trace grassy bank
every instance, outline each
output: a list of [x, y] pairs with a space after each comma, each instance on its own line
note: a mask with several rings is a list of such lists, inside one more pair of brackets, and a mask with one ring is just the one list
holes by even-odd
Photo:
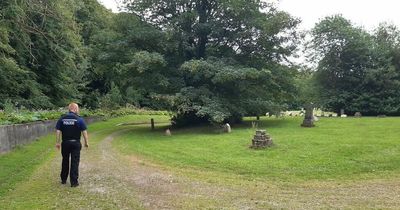
[[48, 136], [44, 137], [37, 141], [25, 146], [20, 146], [12, 152], [6, 154], [0, 155], [0, 197], [9, 191], [11, 191], [17, 183], [24, 180], [41, 164], [53, 156], [54, 145], [55, 139], [52, 134]]

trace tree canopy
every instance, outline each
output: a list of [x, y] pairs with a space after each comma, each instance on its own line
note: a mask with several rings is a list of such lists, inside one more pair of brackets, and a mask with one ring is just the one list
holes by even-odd
[[382, 24], [373, 33], [369, 33], [363, 29], [355, 26], [348, 20], [338, 15], [325, 18], [315, 26], [312, 32], [313, 37], [311, 46], [314, 50], [313, 55], [319, 60], [317, 69], [315, 76], [321, 88], [320, 94], [321, 98], [320, 102], [327, 108], [337, 112], [341, 109], [345, 109], [348, 113], [361, 112], [367, 115], [386, 114], [400, 114], [400, 109], [399, 102], [400, 97], [399, 68], [398, 64], [399, 60], [398, 56], [400, 52], [399, 43], [400, 38], [398, 29], [394, 25]]
[[296, 51], [302, 38], [296, 27], [300, 21], [263, 0], [124, 0], [125, 12], [113, 13], [94, 0], [2, 0], [0, 6], [0, 110], [6, 103], [30, 109], [54, 109], [75, 100], [85, 107], [111, 109], [128, 104], [138, 107], [169, 110], [174, 113], [173, 120], [178, 125], [201, 122], [219, 123], [240, 121], [243, 116], [264, 114], [268, 112], [276, 112], [290, 108], [299, 108], [311, 101], [329, 110], [337, 111], [343, 108], [350, 113], [359, 111], [365, 114], [400, 114], [400, 64], [399, 31], [395, 25], [381, 24], [375, 31], [369, 32], [339, 15], [323, 18], [311, 31], [312, 39], [308, 47], [311, 56], [318, 64], [316, 68], [305, 68], [292, 65], [289, 59]]

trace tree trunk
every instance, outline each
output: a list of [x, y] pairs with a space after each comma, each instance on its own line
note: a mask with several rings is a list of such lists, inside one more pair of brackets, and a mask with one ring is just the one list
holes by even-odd
[[205, 57], [206, 47], [209, 32], [207, 24], [207, 13], [208, 1], [206, 0], [199, 0], [197, 3], [197, 11], [199, 16], [198, 33], [197, 53], [197, 58], [203, 58]]

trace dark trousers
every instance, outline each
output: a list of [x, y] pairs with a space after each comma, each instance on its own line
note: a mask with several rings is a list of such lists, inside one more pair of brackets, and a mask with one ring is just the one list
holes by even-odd
[[[79, 140], [73, 141], [69, 140], [71, 141], [63, 141], [61, 146], [62, 162], [62, 168], [60, 176], [62, 181], [66, 181], [68, 177], [68, 172], [70, 175], [70, 181], [71, 185], [78, 184], [79, 171], [80, 151], [82, 146]], [[70, 163], [70, 157], [71, 158], [71, 165]], [[69, 169], [70, 164], [71, 166]]]

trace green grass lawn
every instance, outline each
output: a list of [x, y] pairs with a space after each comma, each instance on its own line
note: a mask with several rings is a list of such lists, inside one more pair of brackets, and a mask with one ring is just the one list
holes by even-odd
[[[54, 146], [54, 137], [50, 136], [45, 137], [40, 139], [40, 140], [26, 146], [20, 146], [11, 152], [0, 156], [0, 197], [9, 191], [12, 190], [16, 183], [20, 181], [25, 180], [33, 171], [36, 167], [51, 157]], [[53, 139], [53, 141], [50, 140]]]
[[[54, 134], [0, 156], [0, 200], [4, 209], [115, 209], [122, 208], [141, 209], [142, 205], [139, 201], [137, 194], [127, 193], [127, 188], [112, 188], [112, 183], [122, 183], [120, 179], [114, 179], [102, 173], [95, 167], [89, 170], [88, 165], [93, 166], [104, 158], [102, 150], [106, 137], [114, 136], [113, 146], [124, 154], [119, 161], [128, 161], [116, 167], [126, 174], [133, 161], [142, 166], [143, 173], [163, 184], [160, 189], [168, 191], [157, 191], [158, 188], [143, 188], [141, 193], [151, 190], [150, 194], [158, 199], [169, 199], [168, 193], [180, 191], [184, 196], [191, 186], [199, 189], [191, 201], [184, 197], [176, 203], [191, 209], [190, 206], [198, 206], [199, 196], [210, 194], [210, 201], [227, 201], [213, 205], [221, 207], [239, 201], [239, 206], [251, 204], [254, 200], [258, 202], [267, 201], [258, 209], [279, 208], [303, 208], [312, 207], [323, 202], [321, 208], [328, 207], [358, 208], [368, 207], [385, 208], [399, 206], [395, 198], [400, 173], [399, 118], [322, 118], [315, 128], [300, 128], [302, 119], [298, 118], [277, 119], [273, 118], [261, 118], [260, 127], [267, 129], [274, 141], [274, 146], [264, 150], [253, 150], [249, 148], [254, 131], [251, 127], [250, 118], [241, 125], [232, 125], [233, 132], [228, 134], [207, 126], [172, 130], [172, 136], [165, 136], [164, 131], [167, 126], [168, 116], [159, 116], [137, 115], [117, 118], [89, 125], [90, 146], [89, 150], [84, 150], [83, 156], [87, 171], [82, 176], [82, 186], [77, 189], [61, 186], [58, 178], [60, 159], [60, 154], [54, 147]], [[154, 117], [157, 124], [155, 131], [151, 131], [149, 125], [142, 125]], [[133, 189], [139, 189], [142, 181], [138, 185], [130, 186], [131, 182], [125, 184]], [[204, 200], [206, 209], [212, 207], [208, 200]], [[104, 193], [102, 187], [117, 190]], [[128, 176], [134, 180], [138, 179], [130, 172]], [[139, 170], [137, 167], [129, 170]], [[367, 197], [374, 196], [372, 200]]]
[[302, 119], [298, 118], [275, 119], [271, 118], [262, 118], [259, 127], [264, 128], [272, 135], [275, 146], [264, 150], [253, 150], [249, 148], [254, 131], [248, 119], [243, 125], [232, 125], [233, 133], [221, 133], [210, 127], [202, 127], [172, 130], [172, 136], [163, 136], [163, 128], [152, 132], [145, 128], [138, 127], [118, 137], [114, 142], [114, 146], [126, 154], [135, 154], [164, 165], [177, 168], [186, 168], [237, 175], [241, 175], [245, 178], [290, 181], [319, 180], [355, 180], [398, 176], [400, 169], [400, 118], [322, 118], [314, 128], [304, 128], [300, 127]]

